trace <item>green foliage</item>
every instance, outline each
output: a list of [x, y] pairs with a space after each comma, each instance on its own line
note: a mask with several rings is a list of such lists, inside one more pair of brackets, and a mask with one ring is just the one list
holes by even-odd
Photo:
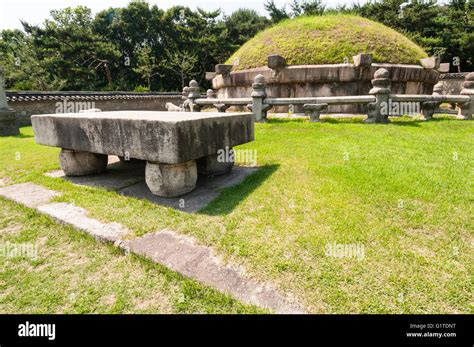
[[362, 5], [354, 5], [353, 10], [360, 15], [382, 23], [406, 34], [425, 49], [431, 55], [439, 55], [443, 62], [453, 62], [453, 57], [459, 57], [461, 61], [460, 68], [464, 71], [472, 71], [474, 64], [474, 0], [451, 0], [442, 5], [435, 0], [382, 0], [374, 2], [370, 1]]
[[399, 33], [381, 24], [360, 17], [347, 15], [329, 15], [325, 16], [300, 17], [283, 21], [259, 34], [245, 44], [226, 61], [234, 64], [236, 71], [266, 65], [267, 56], [271, 54], [279, 54], [285, 57], [289, 65], [304, 64], [319, 64], [342, 63], [345, 57], [350, 58], [359, 53], [368, 52], [372, 53], [375, 62], [401, 63], [409, 63], [416, 64], [420, 58], [426, 57], [426, 53], [421, 48]]
[[[24, 30], [3, 30], [0, 34], [0, 64], [5, 67], [6, 86], [10, 89], [33, 90], [132, 90], [139, 85], [146, 85], [150, 90], [177, 91], [191, 79], [196, 79], [204, 89], [210, 86], [204, 78], [206, 71], [213, 71], [215, 64], [224, 62], [246, 42], [272, 24], [292, 18], [312, 15], [333, 14], [355, 14], [381, 23], [402, 33], [424, 49], [430, 55], [440, 55], [443, 62], [452, 62], [459, 56], [461, 63], [452, 70], [471, 71], [474, 67], [474, 0], [451, 0], [442, 4], [434, 0], [375, 0], [364, 4], [342, 5], [329, 9], [319, 0], [293, 0], [288, 6], [278, 7], [273, 0], [267, 0], [265, 4], [270, 20], [252, 10], [240, 9], [229, 15], [223, 15], [220, 10], [212, 11], [176, 6], [165, 10], [141, 0], [136, 0], [121, 8], [110, 8], [93, 15], [87, 6], [51, 11], [51, 17], [38, 26], [23, 22]], [[260, 47], [247, 47], [252, 57], [266, 53], [291, 52], [286, 57], [295, 62], [339, 62], [353, 52], [381, 47], [384, 51], [376, 50], [376, 60], [415, 62], [421, 51], [409, 43], [409, 51], [401, 41], [407, 41], [380, 25], [382, 40], [369, 30], [365, 32], [359, 27], [353, 27], [350, 32], [336, 29], [335, 33], [346, 37], [324, 37], [308, 43], [308, 38], [300, 36], [298, 30], [290, 32], [296, 37], [282, 34], [277, 37], [278, 48], [271, 39]], [[387, 32], [395, 40], [392, 47], [387, 47], [384, 42]], [[260, 56], [249, 60], [249, 65], [266, 63]], [[305, 48], [297, 51], [291, 50], [292, 45]], [[330, 46], [339, 42], [340, 46]], [[338, 17], [345, 24], [343, 17]]]
[[149, 88], [145, 86], [139, 85], [140, 86], [136, 86], [133, 91], [136, 92], [149, 92], [150, 90]]

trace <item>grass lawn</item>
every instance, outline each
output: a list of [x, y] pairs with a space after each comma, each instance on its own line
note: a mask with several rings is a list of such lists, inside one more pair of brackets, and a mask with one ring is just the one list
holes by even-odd
[[[256, 140], [239, 148], [257, 150], [258, 164], [264, 168], [235, 187], [224, 190], [216, 200], [198, 214], [189, 214], [97, 188], [80, 187], [59, 178], [46, 177], [42, 173], [58, 168], [58, 149], [35, 145], [31, 127], [21, 128], [22, 136], [0, 138], [0, 176], [4, 183], [34, 182], [64, 193], [55, 200], [73, 203], [88, 210], [91, 217], [107, 222], [116, 221], [126, 226], [137, 235], [168, 228], [196, 237], [202, 244], [211, 245], [226, 259], [244, 265], [251, 275], [263, 281], [270, 281], [303, 304], [312, 313], [472, 313], [473, 244], [472, 189], [474, 123], [441, 117], [429, 123], [401, 117], [386, 125], [366, 125], [355, 119], [331, 120], [321, 124], [300, 120], [272, 120], [265, 124], [256, 124]], [[2, 242], [28, 240], [39, 244], [39, 261], [2, 259], [0, 312], [252, 312], [256, 311], [146, 261], [126, 256], [75, 231], [1, 199], [0, 238]], [[364, 250], [364, 258], [326, 256], [326, 244], [360, 244]], [[77, 304], [66, 301], [70, 293], [76, 293]]]

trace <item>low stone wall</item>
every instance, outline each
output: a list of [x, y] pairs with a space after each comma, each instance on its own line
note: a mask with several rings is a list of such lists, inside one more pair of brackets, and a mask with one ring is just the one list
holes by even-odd
[[31, 125], [31, 115], [38, 114], [47, 114], [79, 111], [81, 109], [86, 109], [97, 108], [103, 111], [134, 110], [166, 111], [165, 104], [169, 102], [179, 105], [182, 101], [180, 93], [154, 93], [102, 92], [6, 92], [8, 104], [14, 111], [20, 126]]
[[[250, 96], [254, 79], [259, 74], [263, 75], [267, 84], [266, 90], [268, 97], [306, 97], [367, 95], [372, 86], [371, 81], [376, 70], [383, 68], [388, 69], [390, 76], [392, 93], [403, 94], [431, 94], [439, 76], [439, 72], [416, 65], [394, 64], [383, 64], [373, 63], [369, 66], [363, 67], [350, 64], [309, 65], [287, 66], [278, 70], [267, 67], [261, 67], [247, 70], [235, 71], [224, 74], [218, 74], [211, 80], [219, 98], [241, 98]], [[332, 113], [366, 113], [365, 105], [333, 105], [327, 110]], [[287, 112], [289, 107], [283, 106], [275, 107], [275, 112]], [[302, 112], [301, 107], [294, 106], [294, 112]]]
[[463, 87], [463, 83], [465, 80], [465, 78], [469, 72], [466, 72], [462, 73], [451, 73], [441, 74], [439, 78], [439, 80], [442, 84], [443, 88], [443, 94], [450, 95], [455, 95], [459, 94]]

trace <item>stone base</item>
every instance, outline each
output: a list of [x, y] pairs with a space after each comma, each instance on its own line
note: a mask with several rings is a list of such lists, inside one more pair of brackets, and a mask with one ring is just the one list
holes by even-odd
[[59, 156], [60, 160], [60, 165], [66, 176], [80, 176], [94, 174], [98, 174], [104, 172], [106, 169], [108, 161], [108, 156], [103, 154], [98, 154], [94, 153], [77, 151], [65, 149], [62, 149]]
[[0, 136], [13, 136], [18, 135], [21, 133], [19, 131], [19, 127], [16, 119], [15, 112], [10, 110], [0, 110]]
[[[197, 165], [198, 173], [207, 176], [216, 176], [225, 174], [229, 173], [232, 169], [234, 165], [234, 161], [226, 161], [230, 159], [223, 155], [224, 158], [219, 158], [219, 154], [215, 154], [201, 158], [197, 160]], [[221, 161], [217, 159], [222, 159], [227, 160], [225, 161]], [[233, 149], [230, 149], [228, 153], [234, 153], [230, 151]]]
[[192, 160], [184, 163], [174, 164], [168, 164], [152, 162], [148, 161], [146, 165], [145, 177], [147, 186], [153, 194], [162, 197], [175, 197], [183, 195], [190, 192], [195, 189], [197, 180], [197, 170], [196, 161]]
[[472, 116], [469, 116], [460, 112], [459, 112], [457, 116], [456, 115], [456, 119], [463, 120], [472, 120]]

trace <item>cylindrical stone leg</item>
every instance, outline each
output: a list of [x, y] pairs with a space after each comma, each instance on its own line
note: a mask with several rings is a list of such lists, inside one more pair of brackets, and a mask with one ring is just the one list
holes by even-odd
[[190, 192], [195, 189], [197, 180], [197, 168], [195, 160], [191, 160], [184, 163], [174, 164], [157, 163], [148, 161], [146, 165], [145, 177], [147, 185], [153, 194], [162, 197], [175, 197], [183, 195]]
[[197, 162], [198, 173], [203, 175], [210, 176], [216, 176], [225, 174], [229, 173], [232, 169], [234, 165], [234, 153], [232, 147], [230, 149], [214, 155], [211, 155], [198, 159]]
[[66, 149], [62, 149], [59, 157], [60, 159], [60, 165], [66, 176], [79, 176], [103, 173], [106, 169], [108, 160], [108, 156], [104, 154], [98, 154], [94, 153], [70, 150]]

